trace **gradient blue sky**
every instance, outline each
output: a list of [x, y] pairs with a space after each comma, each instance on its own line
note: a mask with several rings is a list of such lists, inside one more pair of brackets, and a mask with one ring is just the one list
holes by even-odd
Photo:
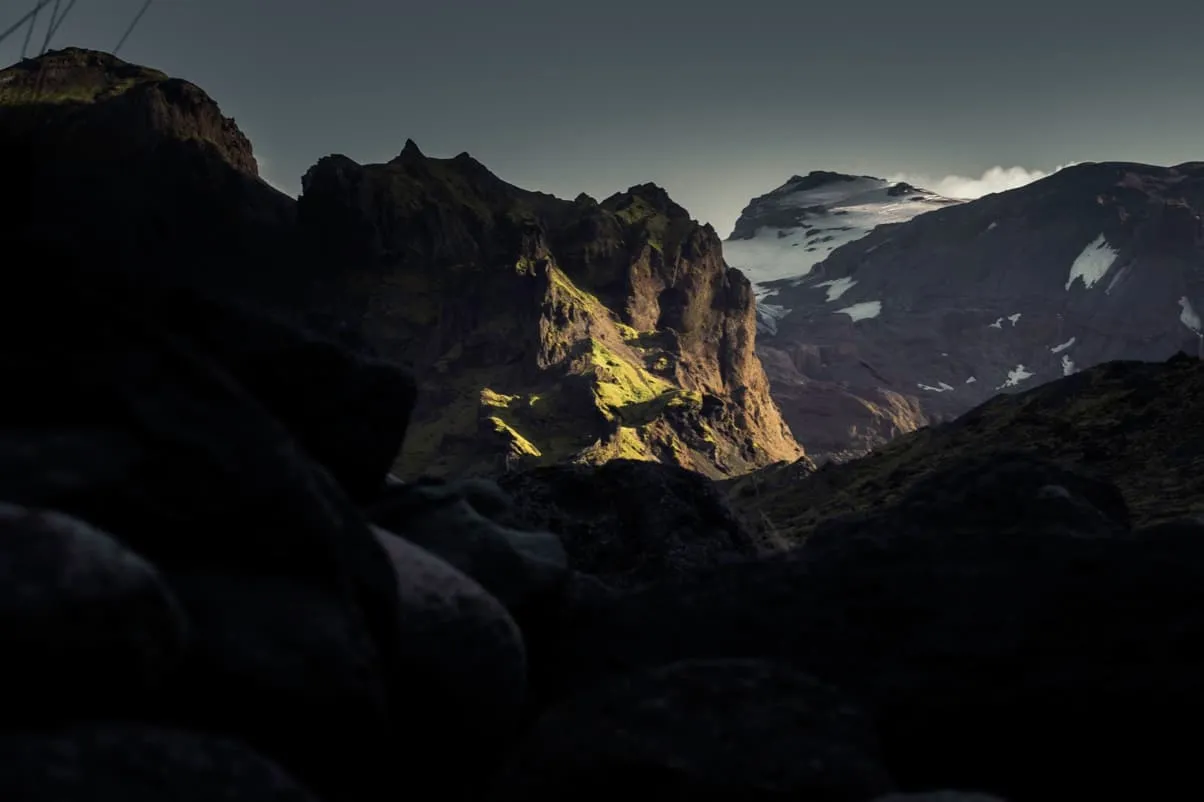
[[[652, 180], [726, 237], [746, 201], [797, 174], [818, 168], [908, 178], [941, 191], [981, 192], [1072, 161], [1124, 160], [1171, 164], [1204, 158], [1204, 2], [1087, 3], [1083, 0], [1016, 0], [988, 3], [965, 0], [863, 0], [847, 3], [750, 0], [720, 4], [666, 0], [612, 0], [600, 3], [542, 0], [156, 0], [120, 55], [201, 84], [252, 139], [266, 179], [295, 194], [303, 171], [321, 156], [336, 151], [365, 162], [389, 160], [412, 137], [428, 155], [449, 156], [467, 150], [511, 183], [570, 197], [583, 190], [597, 197]], [[111, 50], [142, 0], [79, 0], [53, 43]], [[0, 28], [34, 5], [33, 0], [3, 0]], [[973, 186], [948, 176], [978, 178], [995, 165], [1023, 169]], [[22, 36], [0, 44], [0, 63], [18, 60]]]

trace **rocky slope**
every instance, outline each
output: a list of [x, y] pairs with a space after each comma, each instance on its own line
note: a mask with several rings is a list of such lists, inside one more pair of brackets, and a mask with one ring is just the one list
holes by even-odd
[[[727, 513], [710, 480], [673, 466], [631, 461], [539, 468], [506, 476], [507, 492], [487, 479], [391, 483], [387, 465], [402, 443], [416, 385], [406, 373], [269, 318], [139, 276], [105, 275], [70, 252], [49, 252], [41, 266], [0, 294], [0, 371], [7, 381], [0, 435], [0, 645], [15, 688], [0, 724], [0, 798], [19, 800], [234, 800], [238, 802], [357, 802], [436, 793], [451, 802], [600, 801], [646, 794], [687, 802], [812, 799], [833, 802], [984, 802], [984, 795], [934, 792], [955, 787], [1021, 802], [1174, 798], [1198, 773], [1193, 728], [1204, 712], [1202, 528], [1198, 511], [1200, 362], [1107, 365], [989, 405], [967, 419], [961, 448], [952, 428], [932, 431], [926, 475], [908, 485], [863, 491], [861, 513], [822, 520], [802, 545], [778, 554]], [[1091, 475], [1091, 463], [1124, 465], [1147, 481], [1137, 496]], [[1028, 430], [1031, 449], [1063, 458], [972, 453], [1011, 439]], [[1072, 468], [1086, 422], [1113, 436]], [[807, 499], [817, 478], [857, 464], [829, 467], [796, 486]]]
[[671, 462], [718, 477], [801, 455], [768, 394], [768, 383], [755, 352], [754, 300], [748, 280], [724, 264], [719, 239], [709, 226], [700, 226], [659, 187], [643, 184], [599, 202], [582, 195], [572, 202], [512, 187], [465, 153], [452, 159], [427, 158], [411, 142], [388, 164], [361, 166], [342, 156], [325, 157], [306, 174], [298, 212], [314, 253], [348, 277], [365, 323], [364, 333], [384, 354], [416, 368], [423, 392], [400, 473], [496, 472], [524, 465], [630, 458]]
[[1200, 346], [1199, 308], [1204, 307], [1204, 163], [1165, 168], [1121, 162], [1076, 165], [1025, 187], [932, 211], [900, 224], [883, 226], [831, 253], [800, 280], [769, 281], [773, 303], [790, 312], [779, 316], [775, 331], [760, 338], [759, 349], [788, 423], [814, 456], [860, 454], [907, 430], [957, 416], [999, 392], [1013, 392], [1113, 359], [1162, 360], [1181, 349], [1196, 353]]
[[466, 154], [450, 160], [428, 159], [411, 143], [389, 164], [360, 166], [341, 156], [325, 157], [307, 173], [299, 203], [260, 181], [249, 142], [204, 92], [192, 84], [94, 52], [68, 48], [0, 71], [0, 170], [22, 201], [0, 224], [6, 242], [23, 242], [30, 253], [67, 250], [100, 266], [144, 273], [271, 308], [415, 368], [425, 393], [399, 473], [497, 472], [521, 465], [627, 457], [671, 462], [720, 477], [802, 455], [772, 400], [755, 348], [754, 302], [748, 281], [724, 264], [718, 238], [653, 185], [639, 186], [599, 203], [583, 196], [572, 202], [518, 189], [498, 179]]
[[842, 464], [827, 464], [817, 471], [808, 464], [777, 466], [723, 484], [738, 510], [758, 530], [795, 543], [806, 538], [822, 520], [852, 511], [863, 512], [897, 501], [933, 473], [974, 455], [990, 460], [993, 453], [1028, 454], [1059, 461], [1090, 478], [1117, 486], [1135, 525], [1155, 525], [1171, 519], [1204, 515], [1204, 479], [1201, 474], [1204, 431], [1199, 407], [1204, 395], [1204, 363], [1182, 352], [1166, 362], [1109, 362], [1015, 393], [999, 394], [951, 422], [926, 427], [898, 438], [868, 456]]

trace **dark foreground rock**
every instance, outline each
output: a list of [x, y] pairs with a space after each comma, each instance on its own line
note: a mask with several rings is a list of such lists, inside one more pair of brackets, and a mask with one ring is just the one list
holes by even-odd
[[492, 768], [491, 756], [503, 754], [509, 738], [518, 727], [526, 700], [527, 672], [525, 645], [517, 625], [501, 603], [480, 585], [440, 558], [394, 534], [377, 528], [376, 535], [388, 553], [398, 577], [402, 648], [410, 681], [405, 689], [406, 727], [422, 734], [423, 750], [436, 759], [452, 753], [475, 758], [477, 772]]
[[567, 465], [534, 469], [501, 477], [499, 484], [515, 498], [506, 512], [506, 519], [524, 527], [536, 527], [557, 533], [563, 541], [573, 567], [599, 577], [616, 586], [631, 586], [693, 571], [700, 567], [759, 554], [763, 546], [736, 517], [714, 483], [696, 473], [671, 466], [632, 460], [614, 460], [601, 466]]
[[153, 566], [89, 524], [63, 514], [0, 503], [0, 542], [4, 543], [0, 566], [0, 645], [9, 682], [24, 691], [5, 706], [9, 718], [45, 723], [81, 712], [121, 714], [134, 696], [160, 686], [175, 669], [185, 649], [187, 626], [178, 602]]
[[[591, 678], [692, 658], [764, 657], [782, 661], [845, 690], [869, 710], [877, 724], [886, 766], [903, 788], [970, 787], [1026, 799], [1086, 798], [1110, 792], [1144, 795], [1189, 779], [1191, 742], [1180, 737], [1204, 712], [1204, 692], [1196, 679], [1204, 665], [1204, 607], [1197, 590], [1204, 581], [1204, 526], [1194, 521], [1135, 531], [1126, 529], [1116, 493], [1035, 458], [1023, 457], [1034, 482], [1022, 482], [1020, 456], [994, 463], [980, 460], [949, 467], [895, 507], [821, 526], [800, 550], [781, 556], [724, 566], [625, 596], [600, 613], [578, 620], [560, 652], [562, 691], [569, 692]], [[988, 506], [991, 497], [1006, 500], [1007, 505]]]
[[[0, 792], [18, 799], [136, 799], [153, 782], [165, 798], [372, 800], [430, 786], [447, 800], [604, 799], [649, 792], [679, 800], [803, 799], [869, 801], [885, 795], [961, 788], [1019, 801], [1168, 796], [1194, 778], [1194, 726], [1204, 714], [1204, 523], [1184, 516], [1136, 527], [1124, 494], [1102, 478], [1017, 449], [955, 454], [876, 506], [819, 521], [799, 548], [777, 552], [744, 529], [705, 478], [672, 467], [621, 461], [601, 467], [544, 468], [501, 479], [389, 481], [384, 444], [349, 448], [386, 407], [366, 387], [391, 392], [403, 417], [412, 394], [404, 374], [287, 326], [239, 319], [163, 286], [75, 270], [70, 260], [0, 299], [0, 370], [6, 381], [6, 413], [0, 425], [0, 638], [21, 683], [0, 724]], [[315, 372], [273, 372], [279, 364], [323, 363]], [[381, 423], [395, 446], [405, 421]]]
[[[6, 413], [0, 425], [0, 500], [28, 507], [60, 511], [99, 527], [156, 568], [183, 609], [190, 635], [186, 658], [164, 686], [127, 696], [125, 714], [190, 727], [227, 731], [236, 720], [238, 737], [293, 770], [319, 793], [336, 798], [362, 798], [383, 782], [396, 737], [397, 701], [405, 678], [400, 656], [397, 579], [367, 523], [327, 468], [312, 459], [290, 427], [269, 412], [271, 396], [250, 391], [226, 366], [233, 362], [190, 327], [172, 292], [149, 281], [95, 274], [68, 261], [46, 266], [44, 277], [3, 298], [0, 374], [5, 377]], [[339, 397], [339, 389], [319, 383], [294, 396], [293, 411]], [[219, 326], [223, 315], [207, 318]]]
[[497, 800], [610, 800], [639, 789], [653, 797], [667, 799], [812, 800], [828, 802], [867, 800], [893, 786], [878, 760], [876, 737], [870, 718], [836, 691], [791, 668], [754, 659], [683, 662], [625, 676], [579, 695], [543, 716], [529, 736], [500, 784]]
[[117, 723], [73, 727], [62, 731], [0, 735], [0, 798], [25, 802], [165, 802], [212, 802], [219, 799], [231, 802], [318, 802], [318, 797], [313, 796], [278, 766], [235, 741], [134, 724]]

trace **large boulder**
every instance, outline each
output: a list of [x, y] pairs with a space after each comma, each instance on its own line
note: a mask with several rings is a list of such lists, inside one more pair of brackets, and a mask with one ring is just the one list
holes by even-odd
[[484, 479], [449, 481], [428, 479], [387, 487], [367, 510], [374, 522], [443, 559], [479, 583], [510, 610], [518, 613], [560, 592], [567, 579], [567, 556], [559, 538], [547, 532], [508, 526], [498, 520], [510, 505], [510, 499], [491, 481]]
[[758, 554], [764, 548], [736, 517], [711, 479], [680, 467], [652, 462], [618, 459], [599, 466], [567, 465], [544, 467], [502, 476], [498, 482], [515, 499], [508, 518], [518, 525], [549, 530], [561, 536], [573, 569], [599, 577], [615, 587], [631, 587], [691, 572], [696, 569]]
[[[470, 578], [435, 555], [386, 530], [374, 527], [374, 533], [389, 555], [398, 577], [402, 647], [406, 670], [404, 695], [406, 731], [418, 735], [411, 741], [412, 781], [438, 783], [445, 795], [458, 789], [474, 792], [507, 746], [508, 739], [519, 726], [526, 694], [527, 668], [524, 641], [517, 625], [501, 603]], [[452, 753], [474, 769], [447, 777], [444, 760]]]
[[173, 295], [148, 278], [105, 274], [66, 260], [48, 263], [0, 296], [0, 371], [5, 381], [6, 418], [0, 426], [0, 501], [57, 510], [95, 525], [156, 566], [191, 622], [190, 652], [154, 710], [159, 720], [237, 735], [294, 772], [317, 791], [338, 799], [372, 798], [396, 760], [396, 684], [402, 678], [397, 580], [386, 553], [331, 473], [313, 459], [283, 423], [224, 368], [225, 358], [174, 316]]
[[187, 625], [178, 602], [154, 567], [106, 534], [77, 519], [47, 510], [34, 510], [0, 502], [0, 646], [10, 687], [21, 689], [6, 701], [6, 719], [41, 723], [79, 715], [124, 715], [153, 709], [155, 697], [179, 663], [186, 646]]
[[59, 730], [0, 734], [0, 798], [24, 802], [165, 802], [214, 802], [319, 802], [314, 796], [278, 766], [237, 741], [145, 725], [100, 722]]

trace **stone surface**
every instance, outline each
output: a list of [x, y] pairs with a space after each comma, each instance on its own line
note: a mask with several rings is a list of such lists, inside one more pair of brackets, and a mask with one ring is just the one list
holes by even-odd
[[878, 762], [876, 738], [869, 718], [836, 691], [790, 668], [755, 660], [688, 661], [651, 669], [585, 692], [545, 714], [520, 748], [495, 798], [499, 800], [608, 800], [638, 788], [652, 796], [680, 800], [864, 800], [890, 789], [891, 781]]
[[77, 519], [54, 512], [0, 503], [0, 645], [9, 682], [22, 690], [6, 703], [7, 719], [43, 721], [81, 715], [111, 715], [152, 708], [156, 696], [183, 656], [189, 632], [179, 604], [154, 567], [106, 534]]
[[60, 731], [16, 734], [0, 733], [0, 797], [25, 802], [105, 802], [119, 799], [125, 802], [211, 802], [218, 799], [233, 802], [319, 802], [317, 798], [275, 765], [236, 741], [154, 727], [115, 722], [81, 725]]
[[637, 585], [759, 553], [762, 546], [738, 519], [714, 484], [698, 474], [673, 466], [627, 460], [615, 460], [600, 466], [552, 466], [503, 476], [500, 483], [515, 496], [509, 520], [557, 533], [564, 541], [572, 568], [598, 577], [617, 587]]

